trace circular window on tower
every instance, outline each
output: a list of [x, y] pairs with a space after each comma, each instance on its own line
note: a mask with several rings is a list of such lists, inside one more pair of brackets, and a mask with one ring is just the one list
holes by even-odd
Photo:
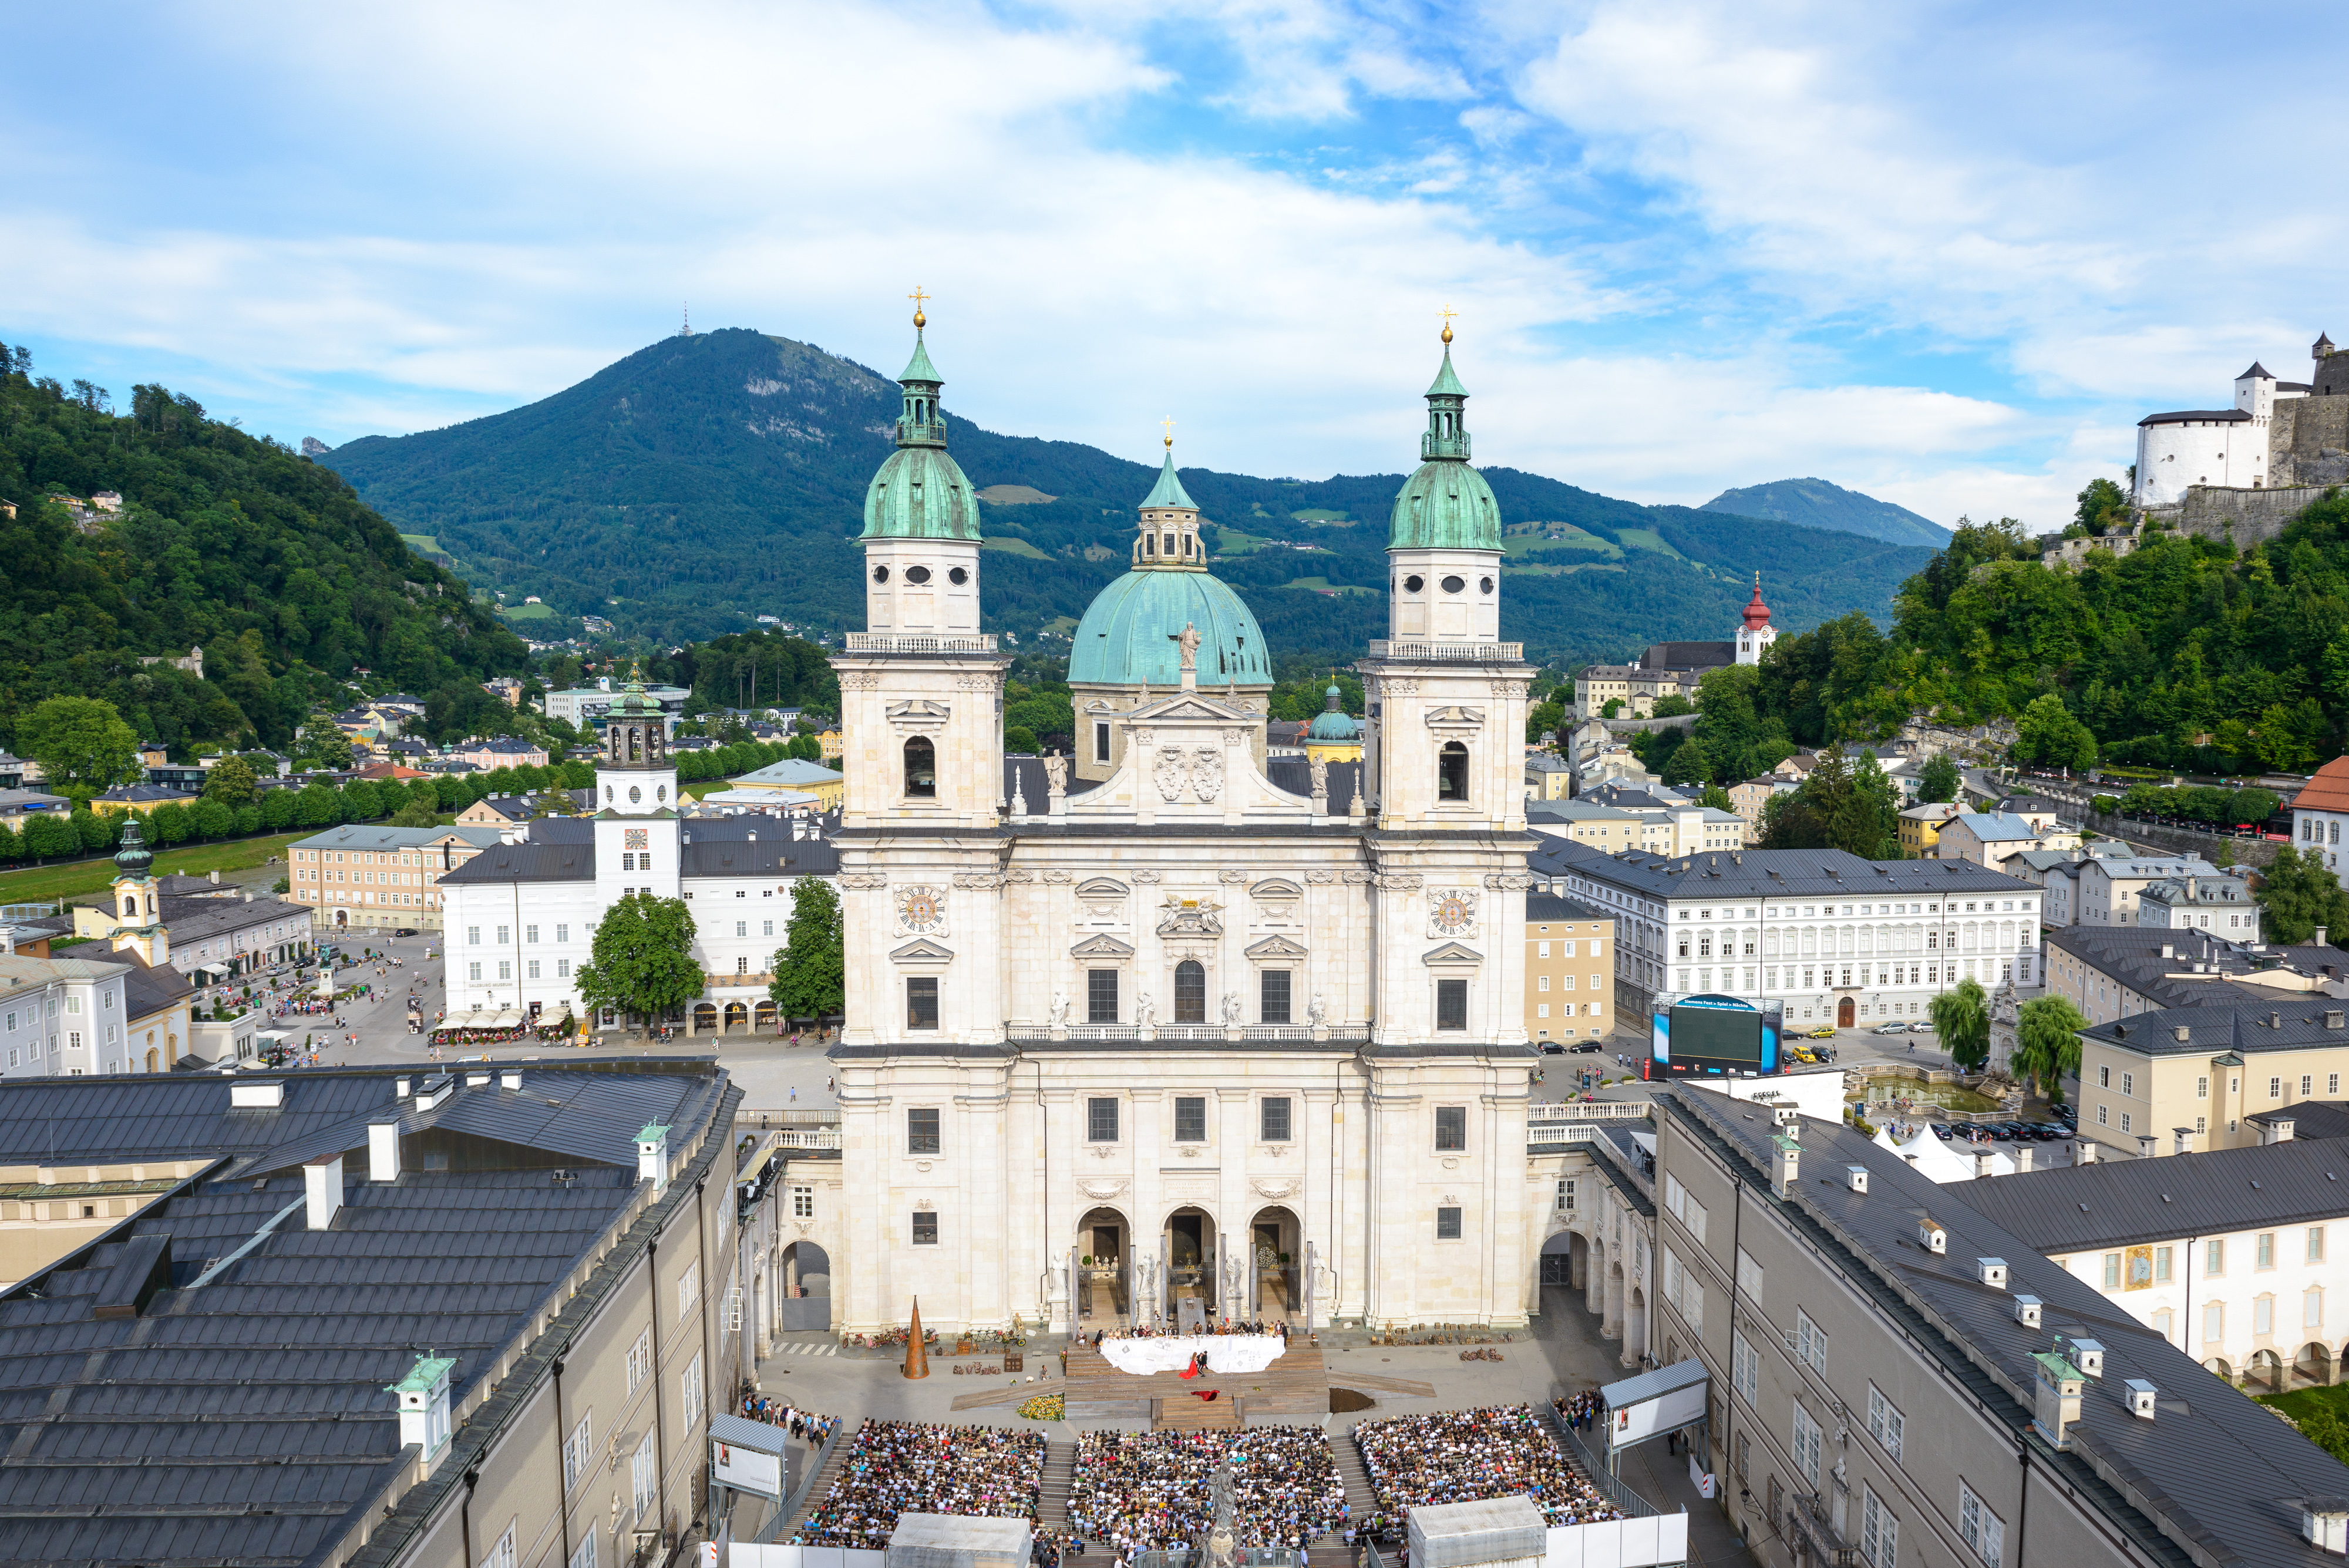
[[1465, 586], [1464, 580], [1457, 576], [1449, 576], [1442, 580], [1441, 587], [1445, 593], [1456, 595], [1462, 592]]
[[665, 803], [667, 794], [666, 784], [657, 786], [656, 794], [657, 802]]
[[968, 582], [969, 574], [966, 568], [957, 566], [948, 573], [950, 582], [957, 587]]
[[905, 575], [906, 580], [910, 583], [919, 585], [927, 583], [930, 579], [930, 570], [926, 566], [916, 566], [907, 568]]
[[1480, 592], [1488, 595], [1494, 591], [1495, 580], [1490, 576], [1486, 576], [1480, 579]]
[[607, 785], [605, 789], [605, 799], [608, 805], [614, 798], [614, 792], [613, 787]]
[[873, 573], [873, 580], [878, 583], [886, 583], [890, 576], [890, 568], [885, 565], [874, 566]]
[[632, 804], [641, 803], [641, 789], [637, 786], [631, 786], [629, 793], [629, 798]]
[[1421, 592], [1424, 586], [1424, 578], [1415, 575], [1405, 578], [1403, 584], [1404, 590], [1408, 593], [1415, 594]]

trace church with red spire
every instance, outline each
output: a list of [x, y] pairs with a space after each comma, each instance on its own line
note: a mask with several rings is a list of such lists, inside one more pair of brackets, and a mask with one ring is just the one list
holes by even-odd
[[1758, 570], [1755, 575], [1753, 597], [1744, 609], [1742, 623], [1735, 640], [1735, 662], [1742, 665], [1758, 665], [1764, 652], [1775, 639], [1775, 633], [1769, 621], [1770, 610], [1763, 599]]

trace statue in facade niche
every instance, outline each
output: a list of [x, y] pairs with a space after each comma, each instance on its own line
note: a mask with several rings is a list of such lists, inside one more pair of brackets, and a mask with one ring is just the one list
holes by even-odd
[[1307, 1016], [1309, 1023], [1315, 1027], [1324, 1026], [1328, 1020], [1328, 1012], [1325, 996], [1317, 991], [1312, 996], [1309, 1004]]
[[1136, 1023], [1144, 1028], [1154, 1027], [1155, 1019], [1155, 1005], [1150, 992], [1146, 989], [1139, 993], [1136, 1003]]
[[1071, 1008], [1071, 1000], [1065, 991], [1056, 991], [1052, 995], [1049, 1015], [1050, 1023], [1054, 1026], [1063, 1026], [1067, 1023]]
[[1237, 992], [1226, 992], [1221, 1000], [1221, 1014], [1223, 1023], [1227, 1026], [1238, 1025], [1242, 1021], [1243, 1006]]

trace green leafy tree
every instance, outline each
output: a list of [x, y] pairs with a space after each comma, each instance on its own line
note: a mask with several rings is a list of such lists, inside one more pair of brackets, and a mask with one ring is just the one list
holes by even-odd
[[2327, 928], [2327, 940], [2335, 946], [2349, 942], [2349, 895], [2344, 892], [2334, 873], [2323, 865], [2322, 857], [2313, 853], [2303, 856], [2292, 846], [2284, 846], [2269, 867], [2253, 896], [2263, 910], [2262, 933], [2270, 940], [2288, 946], [2311, 942], [2317, 926]]
[[2100, 476], [2091, 480], [2076, 497], [2075, 523], [2094, 536], [2126, 529], [2128, 509], [2127, 496], [2119, 484], [2108, 478]]
[[257, 805], [248, 805], [234, 811], [234, 830], [238, 835], [246, 836], [259, 833], [264, 826], [263, 814]]
[[107, 849], [114, 841], [119, 817], [114, 814], [100, 815], [82, 808], [74, 812], [70, 819], [79, 840], [79, 846], [86, 852], [96, 853]]
[[76, 855], [82, 851], [81, 840], [72, 823], [64, 816], [52, 813], [46, 813], [27, 818], [21, 836], [26, 852], [36, 860]]
[[615, 904], [599, 923], [592, 944], [592, 961], [576, 971], [577, 987], [583, 1003], [592, 1010], [612, 1009], [632, 1018], [660, 1018], [703, 993], [704, 976], [692, 952], [696, 924], [682, 899], [662, 899], [642, 892], [629, 895]]
[[1948, 804], [1955, 801], [1962, 783], [1961, 771], [1957, 763], [1945, 753], [1935, 753], [1920, 771], [1918, 801], [1921, 804]]
[[1934, 998], [1930, 1004], [1930, 1018], [1938, 1036], [1957, 1067], [1969, 1073], [1978, 1071], [1988, 1057], [1989, 1021], [1986, 993], [1977, 981], [1969, 978]]
[[0, 823], [0, 861], [15, 862], [26, 857], [19, 833]]
[[318, 828], [333, 826], [339, 818], [340, 803], [336, 792], [322, 782], [314, 782], [304, 786], [295, 798], [295, 822], [303, 827]]
[[341, 788], [340, 794], [345, 820], [368, 821], [381, 815], [385, 808], [378, 790], [372, 781], [356, 780]]
[[829, 880], [805, 876], [793, 883], [793, 907], [786, 932], [786, 945], [772, 955], [770, 997], [783, 1018], [819, 1019], [841, 1014], [844, 1005], [844, 928], [839, 897]]
[[1028, 754], [1038, 753], [1039, 742], [1036, 734], [1025, 727], [1010, 726], [1006, 729], [1004, 735], [1004, 743], [1007, 753]]
[[304, 724], [295, 741], [293, 755], [298, 767], [334, 770], [348, 769], [352, 764], [354, 753], [350, 741], [336, 726], [331, 715], [321, 712], [313, 714]]
[[294, 826], [299, 818], [299, 798], [295, 792], [281, 787], [270, 791], [262, 797], [258, 807], [262, 826], [272, 832], [282, 832]]
[[235, 815], [230, 806], [214, 798], [202, 797], [189, 810], [195, 836], [205, 838], [225, 837], [234, 831]]
[[408, 828], [429, 828], [438, 825], [438, 815], [429, 806], [412, 798], [394, 814], [391, 819], [391, 826]]
[[1658, 700], [1653, 706], [1651, 716], [1656, 718], [1666, 718], [1685, 716], [1697, 711], [1694, 703], [1687, 697], [1674, 693]]
[[1700, 797], [1700, 804], [1710, 808], [1734, 814], [1735, 809], [1733, 802], [1726, 790], [1717, 784], [1706, 785]]
[[156, 843], [162, 845], [176, 845], [186, 841], [193, 831], [194, 825], [187, 809], [174, 802], [167, 802], [148, 815], [148, 825]]
[[2017, 721], [2017, 739], [2013, 751], [2019, 760], [2078, 770], [2095, 765], [2097, 746], [2091, 732], [2066, 710], [2061, 697], [2051, 693], [2033, 700]]
[[206, 798], [217, 801], [233, 809], [245, 805], [255, 799], [257, 780], [252, 764], [242, 757], [231, 755], [214, 763], [208, 773], [202, 793]]
[[111, 702], [86, 697], [58, 696], [42, 701], [18, 722], [16, 742], [23, 753], [41, 763], [52, 790], [99, 792], [143, 776], [138, 736]]
[[2088, 1026], [2087, 1021], [2069, 1001], [2058, 995], [2045, 995], [2023, 1003], [2019, 1012], [2017, 1038], [2011, 1066], [2016, 1075], [2026, 1078], [2054, 1104], [2064, 1099], [2064, 1080], [2078, 1074], [2082, 1054], [2077, 1033]]
[[1624, 704], [1621, 699], [1610, 698], [1601, 706], [1600, 716], [1604, 719], [1611, 720], [1618, 718], [1621, 713]]
[[1554, 698], [1529, 708], [1527, 716], [1526, 740], [1528, 744], [1537, 744], [1543, 734], [1559, 731], [1565, 723], [1566, 707]]

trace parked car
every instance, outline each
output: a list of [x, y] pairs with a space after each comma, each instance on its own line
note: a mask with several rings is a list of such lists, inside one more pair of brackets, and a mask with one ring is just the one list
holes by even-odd
[[1904, 1034], [1909, 1032], [1909, 1026], [1901, 1022], [1892, 1021], [1878, 1025], [1871, 1033], [1878, 1035]]
[[1930, 1129], [1937, 1137], [1946, 1140], [1956, 1137], [1956, 1130], [1951, 1123], [1930, 1123]]
[[2070, 1127], [2076, 1127], [2078, 1113], [2076, 1107], [2068, 1104], [2061, 1104], [2051, 1106], [2050, 1114], [2054, 1118]]
[[2034, 1130], [2039, 1141], [2062, 1141], [2071, 1137], [2071, 1130], [2060, 1123], [2053, 1122], [2034, 1123]]
[[1568, 1048], [1571, 1054], [1596, 1054], [1601, 1051], [1601, 1045], [1596, 1041], [1588, 1041], [1577, 1044]]
[[1932, 1033], [1932, 1026], [1929, 1021], [1924, 1020], [1911, 1021], [1908, 1025], [1909, 1032], [1916, 1033]]
[[1832, 1025], [1823, 1025], [1809, 1032], [1807, 1037], [1813, 1039], [1833, 1039], [1838, 1031]]
[[1557, 1054], [1565, 1053], [1565, 1047], [1559, 1041], [1545, 1040], [1540, 1043], [1540, 1052], [1544, 1054]]

